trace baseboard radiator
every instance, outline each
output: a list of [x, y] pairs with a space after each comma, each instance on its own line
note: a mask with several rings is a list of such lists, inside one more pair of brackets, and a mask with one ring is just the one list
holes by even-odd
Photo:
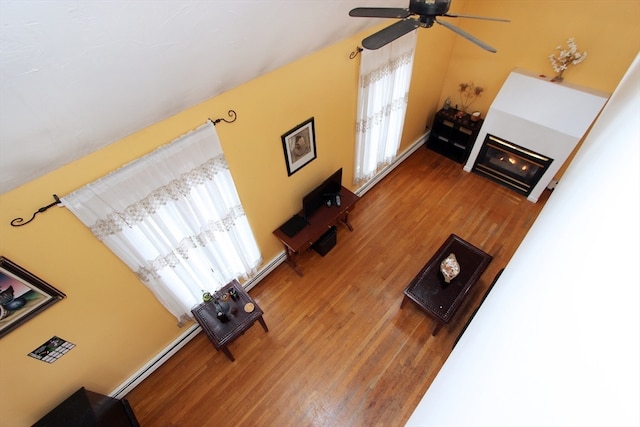
[[[201, 331], [201, 327], [197, 324], [193, 324], [175, 340], [162, 350], [161, 352], [148, 362], [128, 379], [108, 395], [111, 397], [121, 399], [130, 391], [134, 388], [150, 375], [172, 356], [195, 337]], [[243, 284], [247, 291], [253, 287], [286, 259], [286, 254], [283, 252], [279, 254], [266, 265], [250, 280]]]
[[355, 191], [354, 193], [359, 196], [363, 195], [377, 184], [400, 164], [426, 142], [431, 131], [429, 130], [419, 138], [399, 155], [396, 158], [393, 162], [384, 168], [373, 178]]
[[[198, 324], [192, 325], [176, 339], [117, 388], [109, 394], [110, 397], [121, 399], [149, 376], [165, 362], [195, 337], [202, 330]], [[355, 191], [358, 196], [362, 196], [379, 182], [420, 147], [425, 143], [429, 135], [429, 131], [426, 132], [403, 152], [389, 165], [382, 170], [371, 180]], [[286, 259], [286, 253], [282, 251], [259, 271], [256, 276], [246, 282], [243, 285], [247, 291], [251, 289]]]

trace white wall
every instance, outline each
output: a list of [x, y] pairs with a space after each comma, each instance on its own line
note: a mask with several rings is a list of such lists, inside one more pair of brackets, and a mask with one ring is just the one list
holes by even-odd
[[640, 60], [638, 55], [622, 80], [537, 220], [408, 422], [406, 426], [625, 426], [640, 426], [640, 152]]
[[554, 159], [550, 165], [528, 196], [528, 200], [535, 202], [562, 166], [602, 109], [610, 94], [569, 83], [554, 83], [533, 73], [522, 69], [515, 69], [509, 75], [491, 105], [466, 164], [464, 170], [471, 171], [487, 134], [493, 135]]

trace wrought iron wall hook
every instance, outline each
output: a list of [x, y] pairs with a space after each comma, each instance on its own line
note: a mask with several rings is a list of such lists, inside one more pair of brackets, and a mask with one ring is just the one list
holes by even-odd
[[214, 126], [218, 123], [222, 121], [226, 123], [231, 123], [235, 122], [237, 118], [237, 113], [233, 110], [228, 110], [228, 115], [231, 119], [232, 120], [227, 120], [223, 118], [219, 118], [215, 120], [209, 119], [213, 124]]
[[58, 196], [54, 194], [53, 197], [55, 201], [48, 205], [40, 208], [34, 213], [30, 219], [26, 221], [22, 218], [18, 217], [13, 219], [10, 223], [12, 226], [16, 227], [25, 225], [31, 222], [39, 212], [40, 213], [44, 212], [50, 208], [61, 203], [61, 201]]
[[359, 53], [363, 51], [363, 48], [358, 46], [357, 46], [356, 50], [351, 52], [349, 56], [350, 59], [354, 59]]

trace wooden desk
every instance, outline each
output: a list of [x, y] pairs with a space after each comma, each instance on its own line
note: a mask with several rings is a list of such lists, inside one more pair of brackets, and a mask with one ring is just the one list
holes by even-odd
[[[286, 261], [296, 272], [299, 276], [303, 276], [302, 271], [298, 268], [296, 257], [302, 252], [308, 249], [330, 228], [336, 225], [340, 222], [344, 223], [351, 232], [353, 228], [349, 222], [348, 215], [359, 199], [359, 197], [343, 186], [340, 192], [341, 202], [341, 206], [332, 205], [331, 207], [324, 205], [317, 210], [308, 220], [308, 224], [294, 236], [289, 236], [282, 231], [280, 227], [273, 231], [273, 234], [281, 241], [284, 246], [286, 254]], [[298, 215], [304, 215], [301, 211]]]
[[[265, 332], [269, 331], [263, 319], [263, 312], [257, 304], [237, 281], [233, 280], [214, 294], [211, 301], [201, 303], [192, 310], [193, 315], [207, 335], [216, 349], [220, 350], [232, 361], [236, 360], [226, 346], [241, 335], [247, 330], [257, 321], [261, 324]], [[236, 290], [238, 297], [236, 301], [230, 298], [226, 301], [230, 306], [227, 314], [228, 320], [226, 323], [222, 323], [217, 317], [217, 308], [214, 302], [225, 295], [229, 295], [229, 290], [233, 288]], [[254, 309], [250, 312], [246, 312], [244, 308], [247, 303], [253, 304]]]
[[[490, 255], [453, 234], [452, 233], [444, 243], [405, 289], [401, 307], [408, 298], [429, 315], [436, 319], [437, 324], [432, 333], [434, 337], [442, 327], [449, 322], [464, 300], [470, 289], [478, 280], [492, 259]], [[440, 264], [450, 253], [454, 253], [460, 266], [460, 273], [448, 283], [444, 282], [444, 277], [440, 271]]]

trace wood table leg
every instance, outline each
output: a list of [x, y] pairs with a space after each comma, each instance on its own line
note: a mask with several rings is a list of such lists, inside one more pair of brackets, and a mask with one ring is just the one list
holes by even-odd
[[444, 324], [438, 321], [432, 333], [432, 336], [436, 336], [437, 334], [444, 325]]
[[259, 322], [263, 328], [265, 332], [268, 332], [268, 329], [266, 324], [262, 316], [261, 315], [258, 319]]
[[400, 305], [400, 309], [402, 309], [404, 305], [406, 300], [407, 300], [407, 296], [405, 295], [404, 295]]
[[295, 258], [296, 254], [289, 247], [285, 246], [285, 250], [286, 256], [285, 262], [290, 265], [297, 274], [301, 277], [303, 277], [303, 273], [302, 272], [297, 265]]
[[226, 346], [224, 346], [220, 348], [223, 352], [232, 362], [236, 360], [235, 359], [231, 353]]
[[353, 228], [348, 219], [349, 212], [347, 212], [342, 219], [342, 222], [346, 225], [349, 230], [349, 231], [353, 231]]

